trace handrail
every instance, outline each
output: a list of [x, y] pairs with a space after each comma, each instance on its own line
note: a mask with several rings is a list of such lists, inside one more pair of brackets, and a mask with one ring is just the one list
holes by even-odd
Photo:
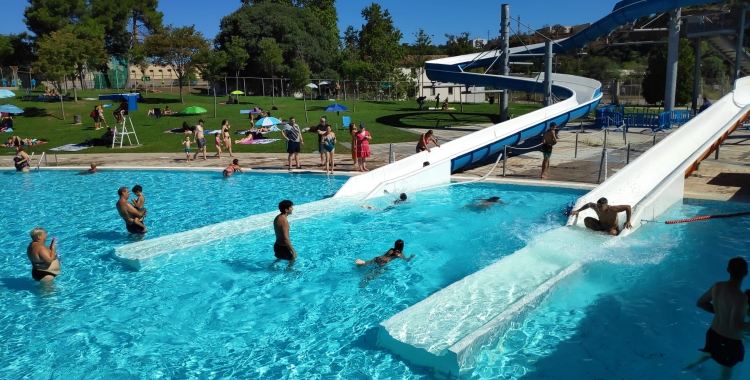
[[45, 165], [48, 166], [46, 158], [46, 152], [47, 151], [43, 152], [39, 159], [38, 163], [37, 164], [37, 171], [41, 170], [40, 169], [40, 166], [43, 159], [45, 161]]

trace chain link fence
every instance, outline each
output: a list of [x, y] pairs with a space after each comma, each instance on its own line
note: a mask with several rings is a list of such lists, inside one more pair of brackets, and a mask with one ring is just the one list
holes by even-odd
[[[642, 95], [642, 79], [626, 79], [617, 83], [613, 81], [602, 84], [603, 99], [603, 103], [616, 103], [630, 106], [635, 105], [641, 105], [646, 106], [648, 104]], [[711, 78], [701, 78], [699, 82], [699, 98], [704, 95], [713, 100], [717, 100], [733, 90], [733, 81], [726, 77], [721, 79]], [[618, 93], [617, 99], [613, 99], [613, 91]], [[685, 105], [690, 106], [690, 102]]]

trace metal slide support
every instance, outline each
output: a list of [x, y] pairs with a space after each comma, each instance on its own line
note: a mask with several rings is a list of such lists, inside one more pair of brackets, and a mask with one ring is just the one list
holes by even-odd
[[578, 145], [579, 135], [580, 132], [576, 132], [575, 139], [575, 145], [574, 158], [577, 158]]
[[667, 62], [667, 67], [665, 93], [664, 111], [674, 111], [676, 92], [678, 62], [678, 52], [679, 44], [681, 8], [678, 8], [670, 11], [669, 26], [669, 32]]
[[394, 154], [393, 143], [390, 143], [389, 150], [389, 163], [393, 163], [395, 161], [394, 159], [395, 155]]
[[741, 72], [742, 55], [744, 52], [743, 48], [744, 32], [746, 10], [748, 9], [747, 3], [742, 9], [740, 13], [740, 21], [738, 27], [737, 44], [735, 48], [736, 51], [735, 62], [734, 81], [736, 81], [741, 77]]
[[698, 106], [699, 86], [701, 74], [700, 68], [701, 66], [701, 47], [702, 39], [698, 38], [694, 40], [695, 63], [694, 68], [694, 78], [692, 98], [692, 109], [693, 115], [697, 115]]
[[502, 176], [505, 177], [506, 175], [507, 156], [507, 145], [504, 145], [503, 150], [503, 167]]
[[631, 147], [631, 143], [628, 143], [627, 146], [626, 161], [626, 165], [629, 164], [630, 154]]
[[713, 159], [718, 160], [719, 158], [720, 146], [722, 145], [720, 145], [716, 147], [715, 152], [715, 158]]
[[545, 56], [544, 54], [545, 62], [545, 74], [543, 86], [544, 90], [544, 105], [548, 106], [552, 105], [551, 79], [552, 69], [552, 60], [553, 56], [552, 51], [552, 42], [548, 40], [545, 43]]
[[[509, 76], [509, 55], [510, 23], [509, 4], [503, 4], [501, 7], [501, 52], [502, 56], [500, 66], [502, 76]], [[508, 91], [504, 91], [499, 95], [500, 113], [500, 121], [503, 122], [508, 120]]]

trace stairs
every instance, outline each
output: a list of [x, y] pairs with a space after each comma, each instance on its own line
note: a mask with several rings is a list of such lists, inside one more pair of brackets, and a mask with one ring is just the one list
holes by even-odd
[[[726, 61], [731, 63], [733, 67], [735, 63], [735, 54], [736, 40], [726, 35], [715, 35], [704, 39], [708, 44], [722, 55]], [[747, 51], [743, 51], [740, 70], [742, 75], [745, 76], [750, 75], [750, 55]], [[745, 38], [749, 38], [746, 35]]]

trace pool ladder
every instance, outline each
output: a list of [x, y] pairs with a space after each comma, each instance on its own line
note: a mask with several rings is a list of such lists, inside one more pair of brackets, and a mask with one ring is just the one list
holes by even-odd
[[[37, 172], [38, 170], [39, 172], [42, 161], [44, 161], [45, 166], [49, 166], [49, 164], [47, 160], [46, 152], [47, 151], [43, 152], [38, 161], [37, 166]], [[55, 166], [59, 166], [57, 159], [56, 153], [54, 154], [55, 160]], [[30, 158], [30, 162], [33, 158], [34, 154], [32, 151], [32, 154]]]

